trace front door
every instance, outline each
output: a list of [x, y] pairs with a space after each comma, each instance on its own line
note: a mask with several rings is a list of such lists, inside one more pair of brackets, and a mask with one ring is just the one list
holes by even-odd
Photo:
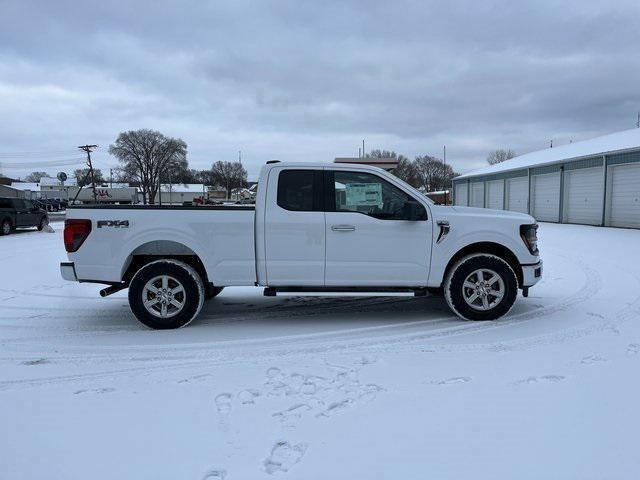
[[264, 226], [265, 232], [265, 258], [267, 281], [268, 286], [323, 286], [325, 269], [325, 214], [322, 209], [323, 179], [323, 170], [298, 168], [294, 169], [274, 168], [269, 175]]
[[[422, 202], [400, 188], [376, 174], [351, 170], [327, 170], [325, 178], [326, 192], [326, 261], [325, 284], [329, 286], [427, 286], [432, 237], [432, 223]], [[421, 220], [409, 220], [404, 207], [407, 201], [417, 201], [424, 210]]]
[[30, 226], [30, 212], [28, 211], [24, 200], [20, 199], [13, 199], [12, 202], [16, 211], [16, 227], [25, 227]]

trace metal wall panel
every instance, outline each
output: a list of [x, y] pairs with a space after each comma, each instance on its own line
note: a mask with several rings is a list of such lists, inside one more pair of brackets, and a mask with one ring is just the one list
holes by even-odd
[[504, 185], [504, 180], [495, 180], [493, 181], [486, 182], [486, 204], [485, 202], [486, 208], [492, 209], [503, 210]]
[[560, 171], [552, 173], [548, 173], [540, 175], [532, 175], [531, 180], [531, 213], [538, 221], [557, 222], [559, 218], [560, 198]]
[[465, 183], [456, 183], [455, 188], [455, 205], [462, 206], [468, 206], [468, 189], [466, 181]]
[[563, 222], [570, 223], [597, 225], [601, 225], [604, 191], [604, 186], [603, 168], [588, 168], [564, 171], [564, 183]]
[[605, 224], [609, 226], [622, 227], [640, 228], [640, 163], [629, 163], [627, 164], [621, 164], [608, 167], [607, 182], [607, 207], [605, 220]]
[[471, 183], [470, 187], [471, 195], [469, 206], [476, 207], [480, 207], [480, 208], [484, 207], [484, 182], [478, 182], [474, 183]]
[[512, 211], [524, 213], [528, 213], [528, 177], [510, 178], [506, 180], [506, 209]]

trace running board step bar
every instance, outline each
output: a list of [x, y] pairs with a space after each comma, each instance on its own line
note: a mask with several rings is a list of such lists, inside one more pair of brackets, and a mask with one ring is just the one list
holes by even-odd
[[266, 287], [264, 290], [264, 296], [276, 296], [279, 294], [289, 295], [296, 294], [307, 295], [328, 296], [336, 294], [344, 295], [359, 296], [427, 296], [427, 288], [380, 287]]

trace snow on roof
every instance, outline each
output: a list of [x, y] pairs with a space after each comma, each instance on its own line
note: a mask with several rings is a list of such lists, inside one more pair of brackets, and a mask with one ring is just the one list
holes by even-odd
[[533, 152], [519, 156], [501, 163], [484, 167], [461, 175], [456, 179], [503, 172], [544, 165], [567, 160], [607, 153], [608, 152], [640, 148], [640, 128], [632, 129], [577, 142]]
[[38, 183], [22, 182], [12, 182], [11, 187], [19, 190], [40, 191], [40, 184]]
[[[171, 186], [171, 192], [197, 193], [201, 193], [206, 190], [204, 184], [188, 184], [173, 183]], [[170, 184], [162, 184], [161, 187], [162, 191], [170, 192]]]

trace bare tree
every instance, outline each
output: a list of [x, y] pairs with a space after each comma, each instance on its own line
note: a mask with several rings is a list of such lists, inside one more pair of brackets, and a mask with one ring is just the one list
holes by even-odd
[[375, 149], [366, 154], [366, 158], [392, 158], [398, 160], [398, 166], [391, 172], [396, 176], [406, 182], [415, 187], [419, 185], [418, 175], [414, 163], [402, 154], [398, 154], [394, 151], [380, 150]]
[[[86, 168], [74, 170], [74, 175], [76, 179], [77, 185], [81, 187], [91, 184], [90, 176], [88, 174], [89, 170], [90, 169]], [[93, 168], [95, 183], [100, 184], [106, 182], [100, 169]]]
[[416, 157], [414, 163], [418, 178], [419, 186], [428, 192], [447, 189], [451, 187], [451, 181], [457, 174], [450, 165], [446, 164], [440, 159], [427, 155]]
[[217, 161], [212, 166], [211, 170], [210, 183], [224, 187], [227, 193], [227, 198], [231, 198], [231, 191], [235, 188], [241, 187], [245, 185], [247, 181], [247, 173], [246, 171], [240, 162]]
[[143, 196], [143, 202], [153, 204], [161, 182], [166, 180], [167, 168], [187, 168], [187, 146], [184, 140], [167, 137], [157, 131], [145, 129], [120, 133], [114, 144], [109, 146], [109, 153], [117, 157], [121, 164], [121, 176], [139, 183]]
[[34, 183], [38, 183], [40, 182], [42, 178], [51, 178], [49, 174], [45, 172], [33, 172], [26, 176], [25, 181], [28, 182]]
[[510, 149], [499, 149], [492, 151], [488, 154], [487, 158], [487, 162], [491, 165], [498, 164], [515, 157], [516, 153]]

